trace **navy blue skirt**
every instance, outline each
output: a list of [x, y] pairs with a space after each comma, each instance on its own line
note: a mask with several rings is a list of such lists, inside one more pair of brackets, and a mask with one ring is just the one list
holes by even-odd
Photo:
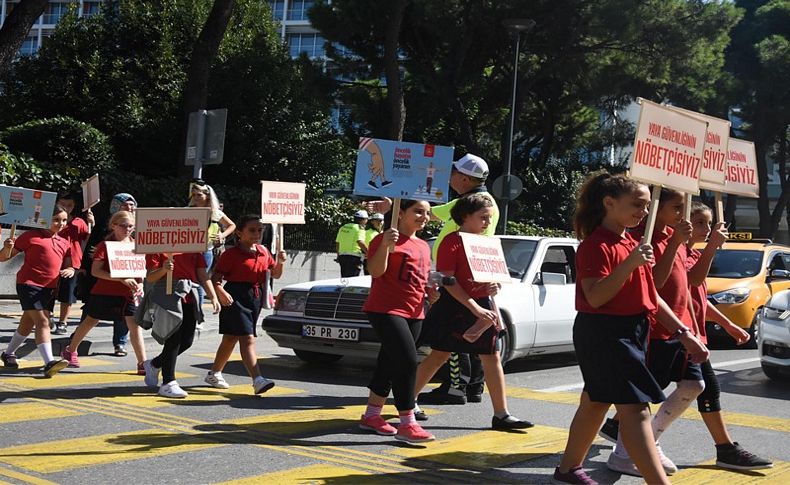
[[[493, 326], [489, 327], [475, 342], [469, 342], [463, 338], [463, 334], [476, 323], [477, 319], [467, 308], [442, 288], [439, 300], [432, 305], [427, 314], [423, 323], [421, 339], [430, 345], [432, 349], [440, 351], [485, 355], [495, 354], [499, 349], [499, 333], [506, 330], [498, 330]], [[490, 296], [474, 300], [484, 309], [492, 309]]]
[[55, 292], [55, 288], [46, 288], [33, 285], [23, 284], [17, 284], [16, 289], [23, 311], [30, 310], [50, 310], [52, 305], [53, 299]]
[[246, 282], [226, 282], [224, 288], [233, 298], [233, 304], [227, 307], [223, 306], [219, 315], [219, 333], [225, 335], [243, 336], [250, 335], [256, 336], [256, 324], [262, 308], [265, 295], [264, 289], [258, 285]]
[[579, 312], [576, 318], [573, 330], [573, 339], [577, 357], [585, 383], [584, 389], [592, 401], [605, 403], [618, 404], [658, 403], [666, 399], [661, 387], [649, 370], [646, 361], [646, 357], [649, 329], [649, 323], [645, 315], [619, 316]]
[[664, 389], [672, 382], [678, 382], [681, 380], [689, 380], [700, 381], [704, 380], [700, 364], [696, 364], [689, 361], [687, 352], [679, 340], [675, 339], [664, 340], [652, 339], [649, 343], [647, 355], [647, 360], [648, 366], [651, 372], [655, 377], [660, 386]]

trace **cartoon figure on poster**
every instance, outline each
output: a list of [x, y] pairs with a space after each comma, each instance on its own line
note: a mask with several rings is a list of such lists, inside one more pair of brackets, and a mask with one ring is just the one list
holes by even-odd
[[359, 148], [355, 173], [354, 194], [364, 196], [404, 198], [415, 198], [432, 202], [443, 202], [447, 200], [450, 172], [454, 150], [450, 147], [370, 138], [361, 138]]

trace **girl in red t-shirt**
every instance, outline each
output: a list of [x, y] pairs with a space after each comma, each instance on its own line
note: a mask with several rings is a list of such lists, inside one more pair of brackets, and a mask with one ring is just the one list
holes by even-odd
[[[459, 226], [459, 231], [447, 235], [442, 241], [437, 251], [436, 270], [447, 276], [454, 276], [458, 283], [442, 288], [439, 300], [430, 310], [426, 320], [432, 352], [418, 366], [415, 387], [416, 396], [450, 356], [452, 352], [472, 353], [479, 355], [484, 369], [485, 383], [490, 393], [494, 410], [491, 427], [496, 430], [524, 429], [534, 426], [528, 421], [520, 420], [508, 413], [503, 367], [501, 363], [497, 337], [501, 327], [498, 314], [494, 311], [491, 298], [497, 293], [499, 285], [494, 283], [476, 283], [472, 281], [472, 275], [459, 233], [483, 234], [491, 223], [493, 215], [493, 203], [490, 197], [482, 193], [472, 193], [459, 198], [451, 210], [451, 217]], [[462, 335], [479, 320], [487, 321], [493, 324], [475, 342], [468, 342]]]
[[5, 367], [19, 368], [15, 352], [23, 343], [32, 330], [36, 328], [36, 344], [44, 362], [43, 374], [47, 377], [51, 377], [67, 366], [67, 361], [53, 357], [48, 312], [56, 289], [61, 267], [69, 249], [69, 241], [57, 235], [66, 226], [69, 215], [62, 206], [56, 205], [53, 212], [51, 223], [49, 229], [34, 229], [28, 230], [18, 238], [7, 238], [0, 253], [0, 262], [7, 261], [24, 251], [24, 262], [16, 277], [16, 286], [23, 312], [19, 327], [12, 337], [6, 349], [0, 356]]
[[219, 317], [219, 332], [222, 338], [211, 369], [205, 378], [205, 382], [216, 388], [228, 389], [229, 385], [222, 376], [222, 371], [237, 344], [245, 367], [253, 380], [252, 384], [255, 394], [263, 393], [275, 386], [273, 381], [261, 376], [255, 351], [256, 325], [267, 294], [265, 286], [267, 271], [275, 279], [281, 277], [286, 256], [284, 250], [278, 253], [276, 263], [268, 250], [260, 244], [263, 231], [263, 226], [258, 215], [246, 215], [241, 218], [236, 229], [237, 242], [236, 246], [222, 253], [213, 271], [212, 280], [222, 308]]
[[106, 241], [134, 243], [133, 235], [135, 222], [133, 213], [118, 210], [112, 217], [109, 224], [112, 233], [95, 247], [91, 269], [91, 274], [98, 279], [90, 291], [90, 296], [84, 308], [85, 317], [71, 337], [69, 344], [62, 351], [61, 356], [69, 362], [69, 367], [80, 367], [78, 356], [79, 345], [100, 320], [111, 320], [123, 319], [128, 327], [137, 362], [137, 375], [145, 375], [144, 363], [146, 356], [142, 330], [133, 319], [142, 293], [142, 278], [111, 278]]
[[[622, 422], [621, 433], [638, 470], [648, 483], [669, 483], [659, 458], [650, 424], [649, 402], [664, 401], [663, 391], [647, 368], [645, 360], [649, 327], [648, 316], [654, 314], [661, 323], [673, 329], [685, 328], [655, 291], [650, 264], [654, 261], [652, 245], [639, 243], [625, 230], [637, 226], [645, 216], [650, 202], [650, 192], [645, 185], [621, 175], [612, 175], [602, 171], [590, 175], [579, 192], [574, 220], [577, 235], [582, 241], [577, 251], [576, 307], [578, 311], [573, 331], [575, 351], [585, 384], [576, 414], [571, 424], [567, 445], [560, 464], [555, 470], [554, 480], [563, 483], [596, 483], [582, 470], [582, 464], [610, 406], [614, 403]], [[708, 357], [707, 349], [687, 331], [680, 337], [698, 362]]]
[[[430, 268], [430, 249], [426, 242], [415, 236], [430, 219], [430, 206], [427, 201], [402, 200], [400, 207], [397, 229], [390, 228], [375, 237], [370, 243], [369, 249], [368, 270], [372, 278], [370, 293], [363, 307], [381, 343], [376, 370], [368, 385], [370, 390], [367, 407], [358, 427], [384, 435], [394, 435], [396, 439], [409, 442], [424, 442], [434, 440], [434, 436], [426, 431], [416, 422], [414, 412], [416, 395], [413, 391], [418, 360], [415, 342], [421, 332], [426, 291], [433, 297], [439, 296], [433, 289], [427, 287]], [[381, 418], [381, 411], [391, 390], [401, 419], [397, 429]]]

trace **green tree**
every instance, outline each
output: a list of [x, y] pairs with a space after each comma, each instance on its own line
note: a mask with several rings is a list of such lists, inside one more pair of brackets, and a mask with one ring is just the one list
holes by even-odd
[[0, 31], [0, 74], [4, 72], [10, 65], [14, 59], [23, 43], [31, 28], [39, 17], [44, 11], [49, 2], [48, 0], [22, 0], [16, 4], [10, 3], [13, 9], [4, 21]]

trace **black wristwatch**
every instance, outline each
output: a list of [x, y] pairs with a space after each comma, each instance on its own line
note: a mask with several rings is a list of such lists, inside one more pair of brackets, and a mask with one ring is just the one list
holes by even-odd
[[673, 338], [678, 338], [684, 334], [689, 332], [690, 330], [689, 328], [684, 326], [680, 326], [673, 334]]

